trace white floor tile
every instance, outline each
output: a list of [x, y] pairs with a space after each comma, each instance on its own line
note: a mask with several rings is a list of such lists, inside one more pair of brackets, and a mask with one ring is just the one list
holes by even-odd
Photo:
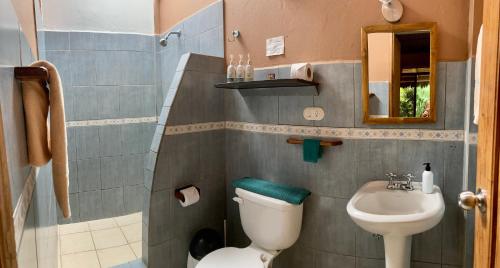
[[86, 251], [88, 252], [83, 252], [70, 254], [62, 256], [62, 268], [99, 268], [101, 267], [99, 263], [96, 251]]
[[129, 244], [130, 243], [140, 241], [142, 240], [142, 223], [140, 222], [138, 223], [136, 223], [129, 225], [121, 227], [122, 230]]
[[117, 225], [113, 219], [114, 218], [106, 218], [104, 219], [103, 219], [91, 221], [88, 222], [89, 227], [91, 231], [95, 231], [100, 230], [109, 229], [117, 227]]
[[89, 231], [88, 225], [87, 222], [81, 222], [79, 223], [75, 223], [59, 225], [59, 234], [62, 235], [70, 234], [75, 233], [85, 232]]
[[132, 224], [141, 222], [142, 220], [142, 213], [140, 212], [132, 214], [131, 214], [114, 218], [116, 222], [119, 226], [124, 226]]
[[94, 240], [95, 245], [96, 249], [102, 249], [119, 246], [128, 244], [127, 243], [127, 241], [120, 228], [112, 228], [114, 229], [109, 229], [96, 231], [92, 231], [92, 237]]
[[79, 252], [93, 250], [95, 249], [90, 232], [85, 232], [81, 233], [77, 233], [64, 235], [61, 236], [61, 254], [64, 255]]
[[137, 258], [142, 258], [142, 241], [138, 241], [140, 242], [136, 242], [129, 244]]
[[123, 246], [105, 249], [99, 250], [97, 252], [101, 267], [106, 268], [111, 267], [130, 262], [136, 259], [136, 258], [131, 248], [127, 245]]

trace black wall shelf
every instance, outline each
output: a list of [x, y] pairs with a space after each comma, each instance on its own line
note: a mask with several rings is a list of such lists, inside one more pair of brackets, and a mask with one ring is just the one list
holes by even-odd
[[219, 83], [214, 86], [217, 88], [238, 89], [243, 96], [267, 95], [268, 96], [318, 96], [318, 91], [317, 87], [319, 84], [315, 82], [299, 79], [277, 79], [273, 80], [265, 80], [242, 82]]

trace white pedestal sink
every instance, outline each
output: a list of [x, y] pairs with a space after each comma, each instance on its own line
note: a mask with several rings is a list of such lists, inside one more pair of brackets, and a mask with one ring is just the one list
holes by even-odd
[[415, 190], [411, 191], [397, 190], [390, 190], [386, 189], [388, 181], [373, 181], [367, 183], [360, 188], [351, 199], [347, 206], [348, 213], [355, 223], [365, 230], [372, 233], [383, 235], [384, 239], [385, 257], [386, 268], [410, 268], [411, 241], [412, 235], [423, 232], [430, 229], [439, 223], [444, 215], [445, 207], [443, 198], [439, 187], [435, 186], [432, 194], [424, 194], [421, 190], [421, 183], [413, 183]]

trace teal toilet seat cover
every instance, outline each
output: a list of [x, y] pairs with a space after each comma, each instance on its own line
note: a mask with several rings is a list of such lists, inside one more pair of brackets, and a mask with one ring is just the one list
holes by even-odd
[[289, 203], [298, 205], [303, 203], [303, 201], [312, 193], [308, 190], [303, 188], [295, 187], [277, 183], [262, 179], [249, 177], [244, 177], [246, 178], [237, 179], [232, 182], [232, 185], [236, 188], [240, 188], [252, 192], [285, 201]]

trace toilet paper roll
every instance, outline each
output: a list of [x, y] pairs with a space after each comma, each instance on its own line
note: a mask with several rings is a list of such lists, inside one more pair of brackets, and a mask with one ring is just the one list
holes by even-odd
[[193, 204], [197, 203], [199, 201], [200, 197], [199, 193], [196, 187], [193, 186], [180, 190], [181, 193], [184, 197], [184, 201], [180, 200], [179, 201], [183, 208]]
[[313, 71], [311, 65], [308, 63], [300, 63], [296, 64], [292, 64], [291, 67], [291, 72], [290, 77], [293, 79], [301, 79], [309, 81], [313, 81]]

